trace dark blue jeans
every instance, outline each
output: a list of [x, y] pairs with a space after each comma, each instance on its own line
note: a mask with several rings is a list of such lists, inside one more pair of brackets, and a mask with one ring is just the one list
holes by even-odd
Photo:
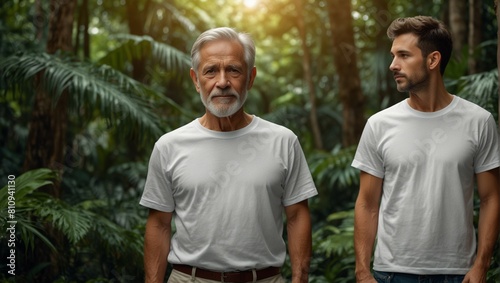
[[373, 271], [374, 277], [378, 283], [462, 283], [465, 276], [463, 275], [418, 275], [402, 273], [383, 272], [379, 271]]

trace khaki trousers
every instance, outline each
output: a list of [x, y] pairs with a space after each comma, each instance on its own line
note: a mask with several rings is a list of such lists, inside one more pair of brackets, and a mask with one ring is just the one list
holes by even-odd
[[[171, 274], [168, 280], [168, 283], [212, 283], [225, 282], [223, 281], [215, 281], [201, 278], [192, 276], [181, 272], [174, 269]], [[261, 280], [253, 281], [253, 283], [286, 283], [286, 282], [279, 273], [278, 275], [274, 276]], [[248, 282], [245, 283], [252, 283], [252, 281]]]

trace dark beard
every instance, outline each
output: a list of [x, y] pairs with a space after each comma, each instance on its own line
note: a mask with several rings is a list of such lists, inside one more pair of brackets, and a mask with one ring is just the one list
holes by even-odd
[[403, 92], [414, 93], [426, 88], [428, 86], [429, 76], [428, 72], [427, 71], [423, 65], [422, 68], [422, 76], [418, 77], [417, 80], [412, 80], [407, 77], [406, 76], [407, 81], [407, 85], [403, 88], [398, 87], [398, 91]]

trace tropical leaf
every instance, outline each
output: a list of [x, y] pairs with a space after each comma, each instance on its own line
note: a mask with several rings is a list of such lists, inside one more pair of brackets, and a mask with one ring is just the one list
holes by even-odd
[[53, 198], [48, 198], [41, 202], [35, 206], [34, 213], [41, 218], [51, 222], [55, 228], [63, 232], [63, 233], [69, 240], [73, 244], [77, 243], [80, 240], [87, 234], [92, 227], [94, 214], [77, 206], [71, 206], [63, 201]]
[[20, 232], [22, 241], [25, 245], [26, 250], [31, 248], [32, 251], [35, 247], [35, 238], [39, 239], [53, 252], [57, 252], [56, 247], [52, 243], [44, 234], [42, 228], [32, 221], [28, 219], [22, 218], [17, 219], [16, 227]]
[[19, 176], [9, 176], [7, 180], [13, 183], [9, 183], [0, 190], [0, 208], [8, 208], [9, 195], [13, 197], [17, 207], [24, 200], [26, 196], [32, 193], [39, 188], [53, 183], [51, 182], [57, 178], [57, 173], [49, 169], [45, 168], [42, 168], [28, 171]]
[[351, 223], [350, 223], [349, 219], [353, 219], [354, 217], [354, 210], [349, 210], [345, 211], [341, 211], [330, 214], [327, 219], [328, 221], [339, 220], [346, 220], [342, 223], [348, 222], [349, 224], [353, 224]]
[[156, 63], [168, 70], [183, 73], [190, 65], [190, 57], [176, 48], [156, 41], [149, 36], [139, 36], [128, 34], [119, 34], [112, 37], [121, 41], [120, 45], [112, 51], [108, 53], [104, 57], [99, 60], [99, 64], [104, 64], [112, 66], [120, 70], [123, 70], [126, 62], [130, 62], [135, 59], [143, 59], [143, 57], [149, 58]]
[[[52, 243], [41, 231], [37, 224], [30, 220], [29, 213], [33, 208], [31, 205], [31, 199], [35, 194], [37, 199], [41, 200], [46, 198], [47, 194], [36, 194], [36, 190], [44, 186], [49, 185], [57, 178], [56, 172], [46, 168], [41, 168], [25, 172], [21, 175], [14, 178], [9, 177], [8, 179], [14, 182], [9, 188], [9, 183], [0, 190], [0, 207], [2, 208], [0, 221], [1, 227], [5, 230], [8, 220], [15, 221], [16, 230], [20, 233], [26, 248], [34, 249], [35, 238], [39, 239], [47, 245], [52, 251], [56, 250]], [[14, 205], [10, 206], [8, 202], [13, 202]]]
[[461, 77], [457, 82], [459, 89], [457, 95], [469, 100], [481, 106], [489, 111], [498, 119], [498, 69], [493, 69], [493, 70], [486, 72], [465, 76]]
[[122, 126], [123, 132], [140, 134], [142, 138], [145, 133], [157, 138], [162, 132], [158, 123], [159, 119], [154, 113], [150, 95], [145, 86], [106, 65], [98, 66], [85, 62], [74, 62], [69, 58], [43, 53], [28, 53], [30, 54], [13, 55], [0, 62], [0, 77], [8, 83], [7, 87], [16, 90], [22, 90], [21, 93], [27, 94], [33, 87], [35, 79], [40, 76], [40, 84], [52, 98], [54, 105], [63, 92], [67, 91], [70, 95], [71, 105], [74, 111], [84, 109], [87, 111], [79, 111], [90, 115], [96, 109], [111, 123]]
[[[354, 233], [354, 209], [334, 213], [327, 217], [327, 221], [320, 226], [313, 233], [313, 248], [316, 260], [312, 263], [318, 268], [322, 269], [328, 282], [351, 282], [353, 277], [351, 273], [354, 271], [354, 264], [355, 262], [353, 237]], [[346, 280], [341, 279], [345, 276], [350, 279]]]
[[334, 149], [329, 152], [317, 152], [312, 155], [310, 162], [311, 171], [317, 182], [330, 188], [337, 187], [348, 187], [357, 184], [358, 171], [350, 166], [355, 152], [355, 147], [342, 148], [339, 144]]
[[[173, 5], [167, 2], [163, 2], [155, 3], [158, 5], [165, 8], [165, 10], [171, 11], [169, 15], [177, 20], [177, 22], [181, 24], [187, 30], [191, 31], [195, 30], [196, 27], [194, 23], [187, 17], [185, 17], [183, 12]], [[202, 10], [204, 9], [200, 9], [198, 10]]]
[[143, 242], [142, 234], [139, 234], [137, 229], [135, 230], [131, 230], [125, 229], [115, 223], [104, 217], [96, 215], [95, 219], [94, 228], [97, 233], [101, 236], [100, 240], [104, 242], [104, 245], [108, 248], [115, 250], [119, 250], [125, 245], [139, 254], [142, 254]]

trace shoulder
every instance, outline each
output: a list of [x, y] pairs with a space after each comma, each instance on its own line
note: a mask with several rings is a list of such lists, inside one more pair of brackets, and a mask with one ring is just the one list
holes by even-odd
[[406, 99], [402, 101], [397, 103], [387, 108], [383, 109], [369, 117], [367, 121], [370, 124], [375, 124], [382, 123], [389, 120], [395, 119], [397, 120], [401, 118], [400, 116], [405, 114], [404, 107], [403, 103], [406, 103]]
[[454, 97], [458, 100], [457, 103], [457, 111], [460, 111], [464, 115], [477, 118], [477, 119], [488, 120], [492, 115], [491, 113], [482, 107], [478, 105], [477, 104], [463, 98], [456, 96]]
[[273, 135], [278, 137], [282, 137], [296, 139], [297, 137], [293, 131], [284, 126], [275, 123], [256, 116], [255, 115], [254, 119], [257, 119], [256, 124], [255, 130], [261, 132], [266, 133], [266, 132]]
[[156, 145], [159, 146], [164, 145], [178, 141], [181, 141], [192, 134], [197, 131], [195, 123], [198, 121], [194, 120], [193, 121], [176, 129], [175, 129], [164, 134], [156, 141]]

